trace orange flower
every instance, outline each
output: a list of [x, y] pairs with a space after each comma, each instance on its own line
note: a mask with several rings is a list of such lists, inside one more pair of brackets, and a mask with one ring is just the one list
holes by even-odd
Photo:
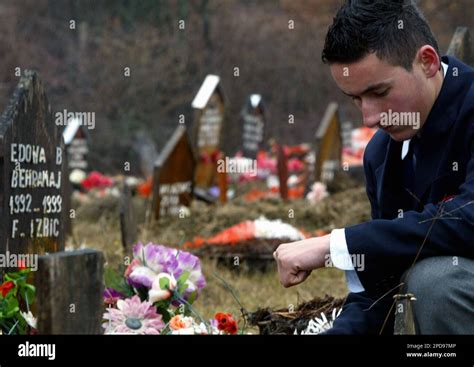
[[12, 281], [8, 281], [4, 283], [0, 286], [0, 291], [3, 297], [6, 297], [10, 291], [14, 288], [14, 284]]
[[172, 317], [170, 321], [170, 328], [174, 330], [184, 329], [188, 327], [181, 316], [182, 315], [177, 315], [173, 317]]

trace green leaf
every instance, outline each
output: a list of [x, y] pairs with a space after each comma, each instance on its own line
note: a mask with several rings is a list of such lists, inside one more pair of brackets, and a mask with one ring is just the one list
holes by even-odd
[[185, 290], [189, 287], [189, 285], [185, 283], [181, 283], [183, 284], [179, 284], [178, 288], [178, 292], [179, 294], [183, 294]]
[[126, 282], [125, 278], [116, 271], [111, 268], [106, 267], [104, 273], [104, 280], [106, 288], [112, 288], [123, 294], [126, 297], [130, 297], [134, 295], [133, 288]]
[[170, 283], [169, 279], [165, 277], [164, 277], [160, 279], [159, 282], [160, 287], [162, 290], [169, 289]]
[[192, 304], [196, 299], [198, 294], [197, 291], [195, 291], [191, 293], [188, 298], [187, 302], [190, 304]]
[[23, 300], [28, 303], [28, 307], [29, 306], [33, 303], [35, 296], [35, 289], [33, 286], [29, 285], [26, 286], [20, 289], [20, 294]]
[[183, 284], [187, 281], [190, 275], [190, 272], [188, 271], [186, 271], [181, 274], [181, 275], [178, 279], [178, 285], [179, 283]]

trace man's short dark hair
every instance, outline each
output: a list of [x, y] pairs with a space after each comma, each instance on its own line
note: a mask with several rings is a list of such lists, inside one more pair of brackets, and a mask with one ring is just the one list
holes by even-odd
[[410, 72], [417, 52], [422, 45], [431, 45], [440, 56], [438, 44], [426, 20], [412, 0], [346, 0], [344, 4], [339, 10], [327, 33], [322, 58], [324, 63], [350, 63], [358, 61], [370, 53], [374, 53], [382, 60], [386, 61], [395, 66], [401, 66]]

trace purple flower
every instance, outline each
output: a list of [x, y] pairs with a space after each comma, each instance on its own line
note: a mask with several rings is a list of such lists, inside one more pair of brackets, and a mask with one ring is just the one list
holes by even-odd
[[183, 296], [186, 300], [191, 293], [195, 292], [199, 293], [201, 289], [205, 287], [206, 283], [201, 268], [199, 258], [187, 252], [181, 251], [161, 245], [150, 243], [146, 245], [139, 243], [134, 246], [134, 257], [139, 260], [139, 264], [130, 272], [129, 282], [135, 285], [142, 285], [149, 289], [152, 287], [153, 282], [159, 273], [167, 273], [172, 275], [177, 279], [185, 272], [190, 273], [186, 283], [188, 287], [185, 291]]
[[189, 272], [189, 276], [186, 282], [188, 286], [184, 293], [185, 299], [193, 292], [197, 291], [199, 295], [201, 290], [206, 286], [206, 281], [201, 269], [200, 262], [199, 258], [187, 252], [182, 251], [178, 251], [174, 249], [175, 255], [178, 261], [178, 266], [173, 274], [177, 280], [184, 272]]
[[113, 288], [106, 288], [104, 291], [103, 295], [104, 299], [104, 303], [107, 305], [115, 305], [119, 299], [123, 299], [124, 295]]

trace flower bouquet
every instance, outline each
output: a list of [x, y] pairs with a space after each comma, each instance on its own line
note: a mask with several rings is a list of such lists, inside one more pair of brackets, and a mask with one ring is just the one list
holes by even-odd
[[36, 320], [33, 316], [30, 307], [33, 302], [35, 294], [35, 287], [27, 282], [28, 275], [31, 270], [21, 265], [17, 271], [5, 273], [3, 277], [3, 283], [0, 284], [0, 334], [16, 335], [33, 334], [37, 333], [36, 326]]
[[219, 313], [214, 320], [204, 320], [192, 306], [206, 284], [201, 268], [199, 258], [187, 252], [151, 243], [145, 245], [139, 243], [134, 246], [133, 260], [129, 263], [122, 276], [108, 269], [106, 273], [106, 289], [104, 293], [104, 302], [107, 307], [103, 317], [105, 334], [235, 334], [237, 330], [237, 325], [230, 315], [223, 318]]

